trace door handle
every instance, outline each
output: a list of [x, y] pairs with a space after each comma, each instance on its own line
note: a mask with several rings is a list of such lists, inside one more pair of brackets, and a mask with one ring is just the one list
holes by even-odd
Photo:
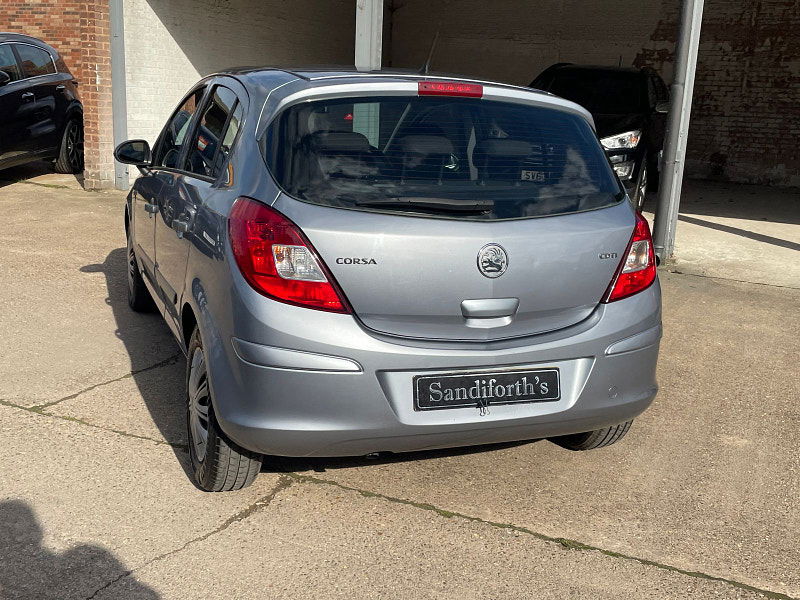
[[188, 220], [173, 219], [172, 222], [172, 228], [175, 230], [177, 238], [182, 239], [185, 233], [189, 232], [190, 224]]
[[31, 92], [26, 92], [21, 95], [22, 102], [28, 102], [33, 101], [35, 95]]
[[151, 203], [145, 203], [144, 205], [144, 209], [148, 214], [152, 215], [158, 212], [159, 208], [157, 204]]

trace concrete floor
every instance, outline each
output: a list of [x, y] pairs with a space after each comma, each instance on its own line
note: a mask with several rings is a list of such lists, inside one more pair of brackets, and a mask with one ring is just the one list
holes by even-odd
[[[36, 175], [0, 189], [0, 452], [0, 599], [234, 598], [800, 598], [800, 456], [796, 437], [800, 424], [800, 282], [747, 280], [746, 269], [718, 275], [662, 272], [665, 335], [659, 367], [661, 394], [620, 444], [590, 453], [570, 453], [545, 441], [466, 450], [430, 452], [387, 459], [276, 460], [267, 464], [253, 487], [233, 494], [204, 494], [187, 479], [182, 407], [184, 361], [159, 317], [130, 313], [125, 302], [125, 267], [121, 193], [86, 193], [67, 179]], [[797, 221], [759, 230], [764, 236], [798, 242]], [[735, 241], [769, 243], [714, 229]], [[708, 220], [739, 218], [694, 212]]]

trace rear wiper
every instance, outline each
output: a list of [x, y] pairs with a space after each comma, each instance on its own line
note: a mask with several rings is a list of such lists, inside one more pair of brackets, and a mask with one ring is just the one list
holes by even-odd
[[419, 208], [449, 212], [486, 212], [494, 208], [494, 201], [490, 200], [461, 200], [446, 198], [424, 197], [397, 197], [393, 198], [369, 199], [361, 199], [354, 201], [357, 206], [376, 207]]

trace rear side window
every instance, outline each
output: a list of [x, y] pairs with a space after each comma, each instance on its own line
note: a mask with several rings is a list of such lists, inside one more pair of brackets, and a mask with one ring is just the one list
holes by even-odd
[[204, 110], [193, 142], [189, 149], [185, 170], [204, 176], [215, 177], [219, 174], [228, 157], [233, 142], [238, 131], [242, 110], [238, 103], [236, 95], [229, 89], [218, 85], [214, 90]]
[[12, 82], [21, 79], [19, 71], [14, 54], [10, 45], [6, 44], [4, 45], [0, 45], [0, 70], [8, 74]]
[[17, 44], [16, 48], [20, 58], [25, 77], [31, 77], [55, 73], [55, 66], [49, 53], [42, 49], [37, 47], [25, 44]]
[[427, 96], [324, 100], [294, 105], [282, 112], [268, 129], [261, 144], [268, 164], [279, 185], [289, 194], [301, 200], [325, 206], [435, 214], [452, 217], [482, 220], [532, 217], [581, 211], [612, 205], [624, 197], [590, 125], [580, 116], [554, 109], [468, 98], [440, 98]]

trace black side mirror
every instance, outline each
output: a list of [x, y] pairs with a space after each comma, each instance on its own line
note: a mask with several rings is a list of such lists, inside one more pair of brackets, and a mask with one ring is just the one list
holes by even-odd
[[669, 102], [660, 102], [655, 105], [655, 112], [658, 113], [662, 114], [666, 114], [669, 112], [670, 104]]
[[114, 158], [121, 163], [126, 164], [134, 165], [138, 167], [146, 167], [150, 165], [152, 160], [151, 151], [149, 144], [146, 140], [130, 140], [122, 143], [117, 146], [114, 152]]
[[6, 85], [12, 81], [11, 77], [7, 72], [0, 70], [0, 87]]

